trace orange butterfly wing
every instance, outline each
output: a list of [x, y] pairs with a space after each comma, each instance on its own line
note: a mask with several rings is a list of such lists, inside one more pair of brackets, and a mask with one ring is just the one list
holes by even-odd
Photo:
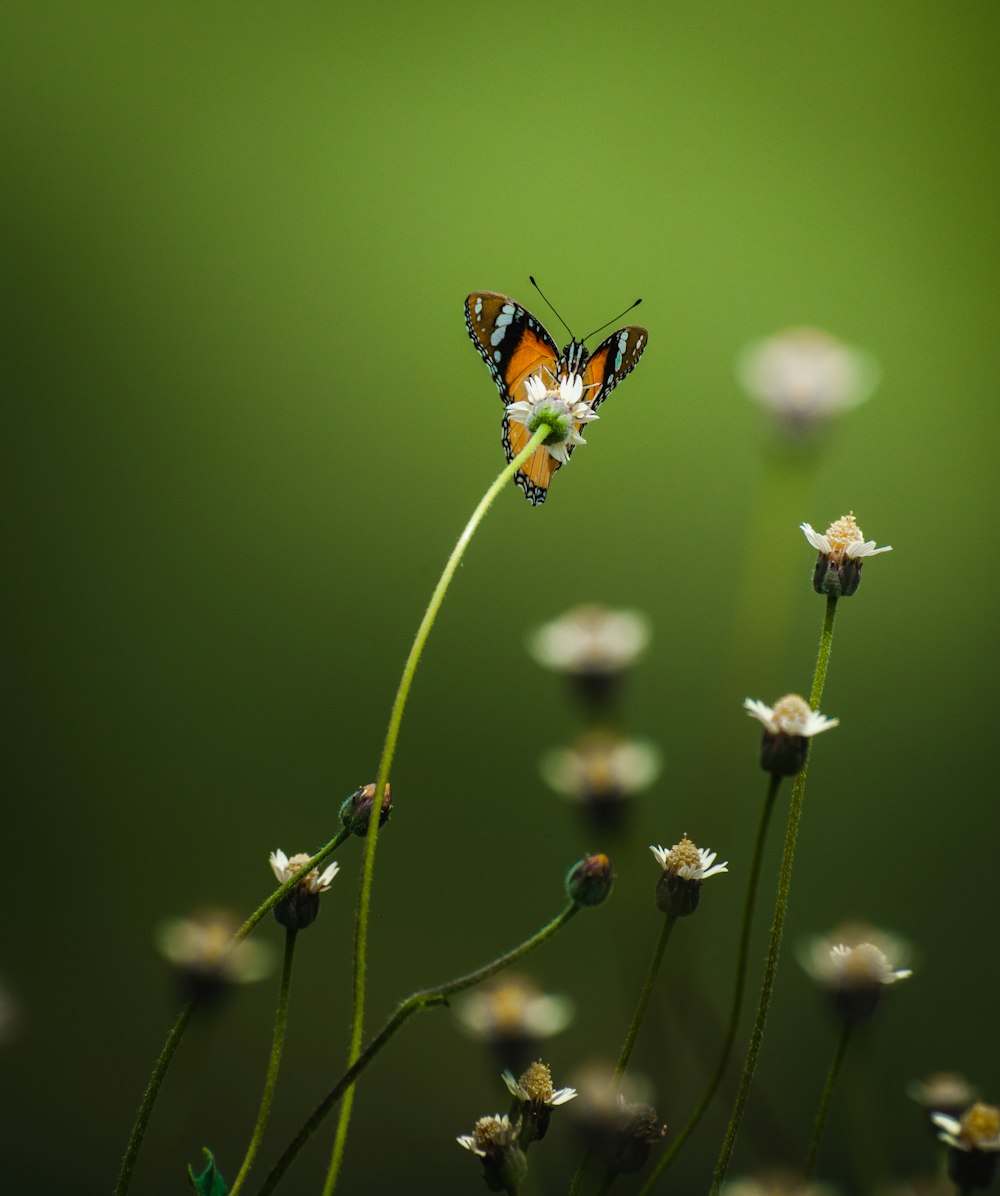
[[[495, 292], [473, 292], [465, 301], [466, 322], [470, 337], [490, 371], [505, 406], [523, 397], [518, 394], [528, 376], [543, 371], [551, 376], [552, 383], [567, 370], [552, 338], [538, 319], [508, 296]], [[584, 399], [595, 410], [639, 360], [649, 338], [646, 328], [631, 326], [613, 332], [589, 357], [580, 342], [574, 342], [567, 351], [575, 350], [583, 371]], [[514, 479], [532, 505], [543, 503], [552, 477], [561, 465], [542, 445], [516, 474]], [[525, 446], [531, 437], [528, 429], [504, 414], [502, 436], [504, 450], [509, 463]], [[566, 454], [571, 455], [575, 446], [568, 446]]]

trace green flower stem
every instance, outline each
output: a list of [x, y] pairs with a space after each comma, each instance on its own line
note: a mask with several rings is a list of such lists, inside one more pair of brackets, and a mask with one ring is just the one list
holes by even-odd
[[639, 1196], [649, 1196], [665, 1171], [700, 1121], [719, 1088], [729, 1062], [735, 1041], [744, 996], [754, 913], [767, 833], [782, 778], [772, 774], [759, 822], [744, 906], [736, 973], [730, 1016], [722, 1048], [716, 1068], [697, 1105], [688, 1120], [676, 1136], [667, 1152], [662, 1156], [646, 1183], [640, 1191]]
[[[613, 1074], [612, 1083], [615, 1092], [619, 1088], [653, 992], [656, 979], [665, 950], [677, 918], [676, 913], [665, 916], [640, 994], [639, 999]], [[579, 1192], [591, 1160], [591, 1152], [587, 1148], [581, 1158], [569, 1187], [569, 1196], [576, 1196]], [[605, 1192], [617, 1173], [610, 1170], [602, 1182], [600, 1191]]]
[[[747, 1054], [736, 1100], [715, 1169], [710, 1196], [717, 1196], [725, 1176], [757, 1063], [774, 986], [789, 898], [794, 855], [804, 796], [808, 767], [808, 758], [795, 780], [791, 799], [774, 912], [762, 984]], [[828, 595], [810, 698], [810, 708], [817, 711], [821, 702], [832, 644], [832, 636], [837, 600], [834, 595]]]
[[[360, 1058], [366, 995], [365, 989], [369, 917], [382, 794], [389, 777], [401, 723], [412, 682], [423, 651], [450, 584], [471, 539], [496, 497], [517, 471], [551, 433], [550, 425], [540, 424], [522, 451], [507, 464], [479, 502], [458, 540], [435, 587], [405, 663], [392, 708], [375, 784], [375, 794], [366, 842], [355, 929], [353, 1012], [348, 1055], [348, 1068]], [[322, 1196], [331, 1196], [335, 1188], [345, 1149], [354, 1091], [352, 1084], [346, 1091], [341, 1107], [331, 1159]]]
[[834, 1090], [849, 1043], [854, 1023], [849, 1019], [845, 1018], [834, 1055], [830, 1065], [815, 1122], [804, 1168], [803, 1179], [809, 1181], [813, 1176], [820, 1144]]
[[260, 1191], [259, 1196], [269, 1196], [308, 1139], [331, 1110], [403, 1024], [411, 1017], [422, 1010], [446, 1003], [449, 997], [466, 990], [490, 978], [536, 949], [565, 925], [582, 907], [572, 903], [524, 943], [483, 967], [442, 985], [420, 991], [403, 1000], [379, 1032], [318, 1105], [272, 1169]]
[[135, 1164], [150, 1117], [165, 1075], [177, 1047], [195, 1010], [196, 1001], [193, 997], [182, 1008], [169, 1032], [163, 1048], [156, 1062], [141, 1103], [123, 1159], [117, 1183], [114, 1192], [114, 1196], [124, 1196], [129, 1187]]
[[[183, 1007], [169, 1033], [165, 1044], [155, 1065], [132, 1129], [113, 1196], [125, 1196], [129, 1188], [136, 1160], [162, 1083], [175, 1051], [196, 1008], [196, 1002], [193, 998]], [[234, 936], [230, 945], [231, 951], [249, 935], [267, 913], [310, 871], [328, 858], [350, 835], [349, 830], [343, 829], [287, 881], [274, 891], [244, 923]]]
[[235, 1196], [243, 1187], [260, 1146], [268, 1120], [277, 1080], [286, 1028], [289, 996], [295, 944], [297, 931], [286, 927], [285, 947], [271, 1051], [264, 1088], [257, 1119], [246, 1154], [228, 1195]]
[[613, 1085], [616, 1091], [621, 1083], [655, 986], [655, 982], [667, 944], [677, 919], [677, 914], [669, 914], [664, 917], [662, 926], [632, 1020], [625, 1038], [613, 1076]]

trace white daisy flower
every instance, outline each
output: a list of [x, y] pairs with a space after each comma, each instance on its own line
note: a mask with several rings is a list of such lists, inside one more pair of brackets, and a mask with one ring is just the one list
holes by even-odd
[[665, 872], [669, 872], [680, 879], [700, 883], [712, 876], [729, 871], [727, 863], [715, 864], [717, 853], [697, 847], [685, 834], [679, 843], [668, 849], [662, 847], [650, 845], [650, 849]]
[[[288, 858], [280, 848], [271, 853], [268, 860], [279, 885], [286, 883], [313, 857], [307, 853], [300, 853]], [[321, 874], [314, 868], [302, 878], [299, 884], [313, 894], [318, 894], [328, 891], [334, 878], [339, 870], [339, 862], [333, 861]]]
[[575, 1098], [577, 1093], [575, 1088], [570, 1087], [554, 1090], [549, 1067], [540, 1060], [530, 1065], [517, 1080], [510, 1070], [505, 1070], [502, 1077], [511, 1095], [523, 1102], [539, 1106], [557, 1107]]
[[1000, 1108], [977, 1102], [969, 1107], [961, 1117], [957, 1119], [944, 1113], [935, 1112], [931, 1119], [940, 1132], [938, 1138], [954, 1149], [964, 1152], [974, 1152], [991, 1153], [1000, 1152]]
[[878, 367], [871, 356], [844, 343], [827, 333], [813, 328], [792, 328], [749, 346], [742, 352], [737, 365], [738, 377], [749, 394], [780, 423], [781, 427], [791, 435], [803, 435], [835, 416], [854, 407], [870, 396], [878, 381]]
[[790, 694], [777, 701], [772, 708], [759, 700], [747, 698], [743, 704], [749, 715], [758, 720], [770, 735], [785, 735], [809, 738], [840, 724], [838, 719], [830, 718], [811, 710], [807, 702], [800, 695]]
[[586, 442], [577, 430], [581, 425], [600, 418], [583, 398], [583, 379], [579, 374], [561, 375], [556, 386], [552, 386], [539, 374], [534, 374], [525, 379], [524, 385], [527, 398], [507, 405], [506, 412], [508, 418], [525, 426], [533, 434], [542, 423], [549, 425], [552, 434], [543, 443], [549, 454], [563, 465], [569, 460], [569, 448]]
[[560, 617], [538, 628], [528, 639], [528, 650], [538, 663], [553, 670], [577, 675], [610, 674], [620, 672], [634, 664], [646, 649], [651, 635], [649, 620], [635, 610], [613, 610], [597, 604], [586, 604], [572, 609]]
[[262, 979], [270, 972], [273, 956], [268, 943], [246, 940], [234, 945], [234, 938], [242, 923], [236, 914], [227, 910], [207, 910], [190, 918], [166, 920], [157, 930], [157, 944], [162, 954], [193, 982], [252, 982]]
[[456, 1001], [455, 1012], [461, 1024], [472, 1036], [494, 1042], [524, 1041], [552, 1036], [564, 1030], [571, 1022], [573, 1015], [573, 1004], [567, 997], [541, 992], [529, 978], [510, 973], [505, 978], [486, 985]]
[[892, 550], [892, 546], [877, 547], [874, 540], [866, 541], [853, 513], [849, 513], [828, 526], [825, 534], [817, 533], [808, 522], [801, 524], [800, 528], [811, 546], [835, 563], [846, 559], [854, 561]]
[[499, 1156], [509, 1147], [516, 1142], [519, 1129], [517, 1125], [511, 1123], [508, 1114], [480, 1118], [475, 1124], [472, 1134], [457, 1137], [458, 1144], [482, 1158], [490, 1158]]
[[900, 966], [909, 952], [908, 945], [901, 939], [870, 927], [859, 925], [847, 925], [826, 936], [817, 936], [807, 942], [799, 952], [801, 965], [831, 995], [834, 1009], [839, 1015], [856, 1022], [868, 1019], [877, 1007], [883, 989], [913, 975], [910, 969]]

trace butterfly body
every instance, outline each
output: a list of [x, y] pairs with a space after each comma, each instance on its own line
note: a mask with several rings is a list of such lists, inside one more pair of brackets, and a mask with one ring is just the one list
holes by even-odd
[[[632, 370], [644, 350], [648, 337], [647, 329], [637, 326], [624, 327], [611, 334], [591, 354], [582, 341], [573, 340], [560, 351], [544, 325], [520, 304], [504, 294], [483, 291], [470, 294], [465, 301], [466, 324], [473, 343], [489, 369], [506, 409], [526, 398], [528, 377], [540, 377], [548, 386], [556, 387], [563, 378], [582, 377], [584, 401], [595, 411], [621, 380]], [[534, 506], [544, 501], [552, 477], [562, 464], [543, 445], [526, 461], [513, 479]], [[510, 418], [505, 409], [502, 438], [507, 461], [511, 461], [528, 443], [531, 433], [525, 425]], [[573, 444], [566, 445], [566, 458], [573, 452]]]

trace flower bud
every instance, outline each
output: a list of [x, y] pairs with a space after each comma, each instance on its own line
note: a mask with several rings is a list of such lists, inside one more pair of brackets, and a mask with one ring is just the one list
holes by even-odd
[[575, 864], [566, 876], [566, 890], [571, 900], [581, 906], [595, 906], [601, 904], [610, 894], [613, 883], [613, 867], [608, 855], [598, 854], [586, 857]]
[[[375, 793], [375, 783], [369, 783], [353, 792], [342, 804], [340, 814], [342, 823], [352, 834], [362, 837], [367, 835]], [[379, 821], [380, 828], [387, 822], [392, 811], [391, 787], [387, 782], [385, 786]]]

